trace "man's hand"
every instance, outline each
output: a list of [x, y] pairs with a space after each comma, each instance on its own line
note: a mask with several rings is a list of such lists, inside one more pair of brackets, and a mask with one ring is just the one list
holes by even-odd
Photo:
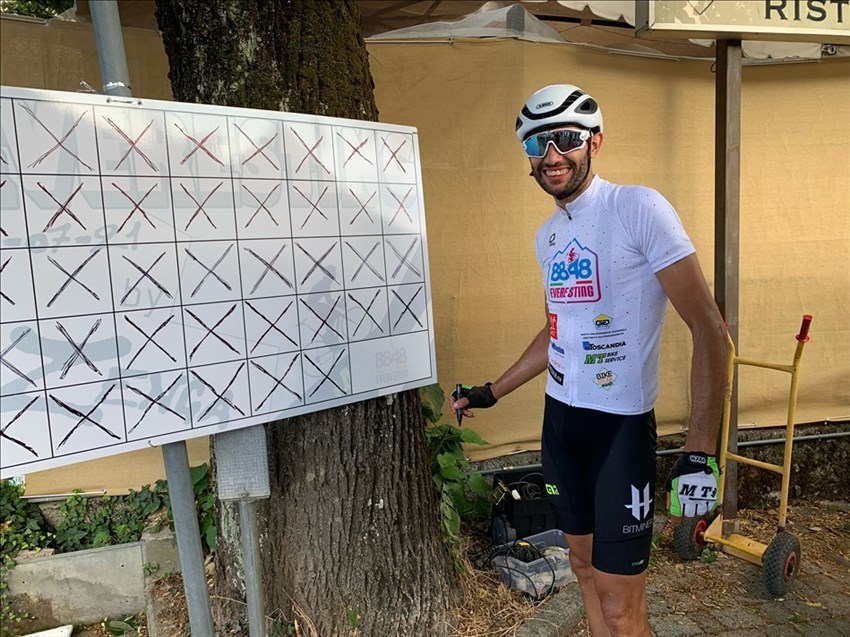
[[473, 417], [472, 412], [468, 411], [471, 408], [489, 408], [496, 404], [497, 400], [491, 389], [492, 383], [489, 382], [482, 386], [462, 386], [460, 394], [456, 391], [451, 394], [453, 400], [451, 407], [453, 410], [462, 409], [464, 417]]
[[693, 517], [705, 515], [713, 511], [717, 504], [720, 471], [718, 467], [716, 457], [700, 452], [686, 452], [681, 455], [670, 471], [665, 484], [665, 488], [668, 493], [668, 508], [671, 516], [682, 517]]

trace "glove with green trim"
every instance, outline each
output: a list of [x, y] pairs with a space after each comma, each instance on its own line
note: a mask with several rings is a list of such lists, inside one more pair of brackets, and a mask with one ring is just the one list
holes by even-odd
[[716, 457], [700, 452], [688, 452], [681, 455], [670, 471], [665, 484], [665, 488], [668, 493], [670, 515], [678, 517], [695, 517], [705, 515], [713, 511], [717, 504], [720, 471], [718, 467]]

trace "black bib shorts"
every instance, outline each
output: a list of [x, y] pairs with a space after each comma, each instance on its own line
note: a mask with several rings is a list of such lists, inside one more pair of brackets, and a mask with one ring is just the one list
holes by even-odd
[[542, 463], [547, 492], [555, 510], [561, 530], [571, 535], [593, 534], [592, 565], [600, 571], [613, 574], [634, 575], [643, 572], [648, 566], [653, 528], [654, 499], [656, 476], [656, 427], [654, 411], [636, 415], [620, 415], [567, 405], [547, 395], [545, 406], [542, 436]]

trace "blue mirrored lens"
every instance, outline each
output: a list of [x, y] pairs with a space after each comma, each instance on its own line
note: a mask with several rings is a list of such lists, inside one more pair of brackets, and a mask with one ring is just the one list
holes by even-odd
[[549, 143], [553, 143], [557, 151], [562, 154], [565, 154], [581, 147], [586, 140], [590, 137], [589, 131], [564, 130], [554, 130], [536, 134], [526, 139], [523, 143], [524, 150], [529, 157], [539, 158], [545, 156]]

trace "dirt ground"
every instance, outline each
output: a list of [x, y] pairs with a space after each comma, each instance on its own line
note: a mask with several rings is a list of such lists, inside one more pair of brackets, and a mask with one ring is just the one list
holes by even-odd
[[[699, 561], [680, 560], [673, 547], [673, 526], [665, 525], [651, 556], [648, 584], [650, 620], [655, 637], [678, 637], [690, 635], [713, 635], [725, 637], [798, 637], [805, 635], [820, 637], [850, 636], [850, 504], [843, 502], [797, 503], [789, 508], [788, 530], [800, 540], [802, 557], [799, 575], [791, 591], [782, 599], [772, 599], [764, 587], [760, 568], [739, 558], [708, 550]], [[464, 579], [469, 592], [467, 605], [461, 610], [457, 636], [500, 637], [512, 634], [537, 605], [500, 586], [494, 574], [482, 573]], [[173, 636], [189, 634], [181, 577], [173, 575], [153, 581], [152, 590], [159, 612], [159, 634]], [[772, 537], [776, 524], [775, 511], [743, 510], [739, 512], [742, 533], [765, 543]], [[112, 634], [98, 625], [77, 629], [74, 637], [107, 637]], [[570, 637], [589, 637], [583, 622]], [[132, 635], [148, 637], [144, 623]]]
[[[747, 561], [722, 553], [705, 551], [701, 560], [685, 562], [678, 557], [673, 547], [673, 526], [666, 525], [652, 554], [648, 580], [650, 622], [656, 637], [677, 637], [685, 635], [722, 635], [726, 637], [772, 637], [810, 635], [820, 637], [838, 637], [850, 634], [850, 504], [843, 502], [820, 502], [816, 504], [794, 504], [789, 510], [787, 530], [801, 541], [800, 571], [792, 588], [782, 599], [773, 599], [764, 587], [761, 569]], [[776, 528], [776, 512], [762, 510], [739, 511], [742, 534], [765, 543], [769, 542]], [[586, 627], [582, 624], [571, 637], [587, 637]]]

